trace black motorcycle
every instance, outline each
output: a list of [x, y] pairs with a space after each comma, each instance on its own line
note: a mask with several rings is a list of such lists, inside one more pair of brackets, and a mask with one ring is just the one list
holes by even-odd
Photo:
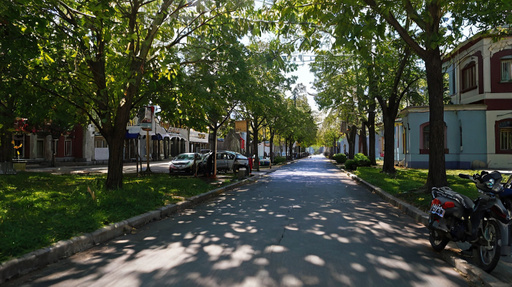
[[475, 263], [486, 272], [491, 272], [496, 266], [501, 255], [502, 235], [508, 239], [509, 231], [510, 215], [499, 197], [504, 188], [501, 182], [503, 178], [499, 172], [483, 173], [474, 175], [458, 174], [462, 178], [472, 179], [481, 195], [474, 201], [468, 197], [453, 191], [449, 187], [433, 188], [428, 228], [429, 228], [429, 240], [434, 250], [439, 251], [443, 250], [449, 241], [470, 243]]

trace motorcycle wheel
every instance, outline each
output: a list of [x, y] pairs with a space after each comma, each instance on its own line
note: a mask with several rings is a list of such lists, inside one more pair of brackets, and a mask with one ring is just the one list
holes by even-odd
[[483, 222], [482, 234], [480, 234], [480, 238], [479, 242], [485, 243], [482, 245], [476, 246], [473, 250], [476, 263], [480, 268], [489, 273], [495, 268], [500, 258], [501, 254], [501, 248], [500, 244], [501, 238], [501, 233], [500, 228], [498, 222], [494, 219], [490, 219]]
[[429, 240], [433, 249], [438, 252], [442, 251], [446, 246], [450, 240], [445, 237], [438, 231], [434, 229], [430, 229], [429, 232]]

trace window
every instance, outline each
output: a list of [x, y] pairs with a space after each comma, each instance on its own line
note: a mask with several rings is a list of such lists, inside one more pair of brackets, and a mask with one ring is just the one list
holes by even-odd
[[101, 137], [96, 137], [95, 140], [95, 148], [107, 148], [108, 146], [105, 139]]
[[496, 135], [497, 139], [496, 150], [497, 153], [512, 153], [512, 119], [505, 119], [507, 120], [503, 120], [496, 123]]
[[423, 149], [428, 150], [429, 150], [429, 141], [430, 127], [431, 126], [427, 125], [425, 126], [424, 126], [422, 131], [423, 135], [422, 145]]
[[504, 82], [512, 82], [512, 56], [506, 56], [502, 58], [501, 59], [501, 81]]
[[44, 141], [42, 140], [37, 140], [36, 147], [36, 157], [39, 158], [43, 158], [44, 156]]
[[[429, 154], [429, 143], [430, 129], [429, 122], [426, 122], [420, 126], [420, 154]], [[449, 151], [447, 148], [447, 128], [445, 123], [444, 130], [444, 141], [445, 153], [449, 153]]]
[[402, 135], [402, 139], [403, 153], [406, 154], [408, 153], [406, 141], [406, 131], [404, 128]]
[[463, 92], [474, 89], [477, 87], [476, 76], [476, 66], [475, 62], [471, 62], [462, 69], [462, 90]]
[[72, 141], [70, 140], [66, 140], [65, 143], [65, 156], [68, 157], [72, 156]]

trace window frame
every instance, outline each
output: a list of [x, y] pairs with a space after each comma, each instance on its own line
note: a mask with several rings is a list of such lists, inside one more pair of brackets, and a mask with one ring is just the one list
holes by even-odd
[[[420, 135], [419, 152], [421, 154], [429, 154], [429, 135], [430, 131], [429, 129], [430, 123], [426, 122], [422, 124], [421, 123], [419, 131]], [[444, 127], [444, 152], [445, 154], [449, 154], [449, 150], [447, 147], [447, 127], [445, 122]], [[428, 128], [428, 132], [425, 136], [425, 128]], [[427, 145], [427, 147], [424, 146]]]
[[[498, 154], [512, 154], [512, 118], [509, 118], [498, 121], [495, 122], [495, 153]], [[508, 142], [508, 149], [502, 147], [502, 139], [503, 131], [505, 131], [508, 135], [508, 139], [506, 139]]]
[[69, 157], [73, 156], [73, 145], [72, 140], [68, 139], [67, 138], [64, 142], [64, 155], [65, 157]]
[[476, 89], [478, 87], [477, 80], [477, 70], [476, 63], [477, 62], [473, 61], [465, 65], [463, 69], [462, 67], [461, 74], [461, 92], [463, 93], [472, 90]]
[[[500, 59], [500, 83], [512, 83], [512, 55], [508, 55], [501, 58]], [[503, 68], [507, 67], [508, 69], [508, 71], [504, 71], [505, 69]], [[508, 77], [503, 76], [505, 75], [503, 74], [508, 73]]]

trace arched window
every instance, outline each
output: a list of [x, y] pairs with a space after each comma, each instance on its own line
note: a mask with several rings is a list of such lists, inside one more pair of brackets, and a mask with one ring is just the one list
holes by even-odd
[[502, 153], [512, 154], [512, 119], [507, 119], [495, 122], [495, 129], [496, 153]]
[[[429, 154], [429, 150], [430, 142], [429, 144], [430, 128], [430, 124], [431, 123], [427, 122], [420, 125], [420, 154]], [[445, 153], [449, 153], [449, 151], [447, 148], [447, 128], [445, 123], [444, 128], [444, 141]]]

